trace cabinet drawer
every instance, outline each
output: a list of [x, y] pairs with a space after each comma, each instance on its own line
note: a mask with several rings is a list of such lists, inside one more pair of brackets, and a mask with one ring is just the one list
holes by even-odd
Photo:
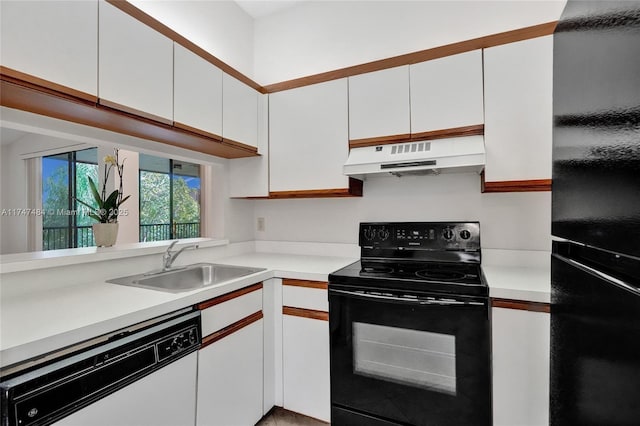
[[283, 279], [283, 306], [295, 307], [326, 312], [328, 312], [328, 282], [311, 281]]
[[262, 282], [224, 295], [201, 303], [197, 306], [201, 310], [202, 330], [202, 335], [205, 337], [262, 310]]

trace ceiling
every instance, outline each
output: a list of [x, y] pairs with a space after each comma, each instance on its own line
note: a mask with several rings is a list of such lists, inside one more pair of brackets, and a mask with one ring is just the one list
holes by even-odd
[[299, 3], [305, 0], [235, 0], [237, 4], [251, 16], [256, 19], [272, 14], [278, 11], [292, 7], [298, 3]]

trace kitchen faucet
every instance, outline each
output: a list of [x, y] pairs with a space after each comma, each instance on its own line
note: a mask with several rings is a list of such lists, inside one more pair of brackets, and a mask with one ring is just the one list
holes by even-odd
[[175, 239], [168, 247], [163, 256], [163, 266], [162, 271], [167, 271], [171, 269], [173, 263], [176, 259], [184, 250], [189, 249], [196, 249], [200, 247], [196, 244], [193, 244], [185, 246], [176, 251], [172, 251], [172, 249], [179, 241]]

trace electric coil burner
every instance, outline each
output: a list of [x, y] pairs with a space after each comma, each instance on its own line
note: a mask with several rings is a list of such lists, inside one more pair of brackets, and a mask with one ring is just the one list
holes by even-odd
[[332, 425], [491, 425], [490, 313], [487, 286], [481, 271], [480, 227], [478, 222], [413, 222], [409, 223], [361, 223], [359, 237], [361, 260], [329, 275], [329, 311], [331, 350], [331, 381]]

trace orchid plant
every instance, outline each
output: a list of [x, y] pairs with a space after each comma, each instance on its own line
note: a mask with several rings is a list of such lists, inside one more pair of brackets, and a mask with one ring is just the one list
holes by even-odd
[[[114, 155], [108, 155], [104, 157], [104, 177], [101, 192], [98, 192], [97, 185], [90, 176], [88, 176], [89, 184], [93, 197], [97, 206], [92, 206], [82, 200], [76, 199], [77, 201], [90, 209], [88, 215], [94, 219], [101, 223], [117, 223], [120, 205], [126, 201], [130, 196], [123, 197], [123, 180], [124, 160], [119, 162], [119, 149], [115, 148]], [[110, 173], [114, 167], [119, 175], [119, 188], [115, 190], [107, 195], [107, 184]]]

